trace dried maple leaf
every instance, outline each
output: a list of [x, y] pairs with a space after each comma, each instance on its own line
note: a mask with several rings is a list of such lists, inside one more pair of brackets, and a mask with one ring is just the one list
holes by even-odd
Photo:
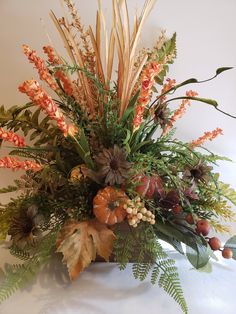
[[112, 230], [108, 229], [107, 226], [95, 220], [91, 220], [80, 222], [73, 220], [66, 223], [59, 234], [56, 245], [57, 247], [57, 252], [63, 253], [63, 260], [67, 265], [67, 266], [71, 280], [75, 279], [91, 262], [95, 260], [97, 254], [102, 257], [107, 261], [109, 261], [109, 257], [112, 253], [113, 243], [115, 236]]

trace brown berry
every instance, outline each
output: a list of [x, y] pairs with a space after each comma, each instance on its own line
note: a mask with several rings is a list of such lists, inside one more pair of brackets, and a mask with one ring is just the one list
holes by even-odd
[[185, 220], [186, 220], [188, 224], [193, 224], [194, 223], [193, 216], [191, 213], [188, 213], [185, 218]]
[[198, 234], [202, 234], [203, 236], [207, 236], [209, 234], [210, 230], [210, 226], [207, 220], [199, 220], [196, 225], [197, 226], [196, 231]]
[[224, 248], [222, 252], [222, 256], [227, 259], [229, 259], [233, 257], [233, 251], [229, 248], [225, 247], [227, 248]]
[[215, 251], [215, 250], [219, 250], [221, 246], [221, 242], [217, 237], [213, 237], [209, 239], [209, 244], [211, 248], [211, 249]]
[[177, 215], [181, 213], [183, 210], [182, 206], [178, 205], [175, 205], [172, 209], [173, 214]]

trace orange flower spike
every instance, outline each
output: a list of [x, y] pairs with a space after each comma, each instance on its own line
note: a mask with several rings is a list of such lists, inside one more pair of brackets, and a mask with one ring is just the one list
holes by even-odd
[[55, 77], [56, 77], [62, 82], [63, 86], [63, 88], [66, 94], [70, 96], [74, 95], [73, 94], [73, 86], [69, 79], [62, 71], [58, 70], [57, 72], [56, 70]]
[[152, 92], [152, 88], [155, 82], [154, 78], [161, 70], [161, 66], [155, 62], [151, 62], [143, 71], [142, 76], [141, 88], [140, 95], [138, 100], [138, 104], [136, 107], [136, 112], [133, 121], [134, 130], [138, 128], [142, 122], [143, 118], [143, 114], [146, 106], [150, 100]]
[[205, 141], [209, 140], [211, 141], [217, 137], [219, 135], [223, 135], [223, 130], [219, 128], [217, 128], [211, 132], [205, 132], [203, 136], [200, 137], [196, 140], [191, 142], [190, 145], [193, 150], [196, 147], [202, 146], [205, 142]]
[[47, 54], [49, 63], [51, 63], [53, 65], [57, 65], [62, 64], [62, 62], [60, 58], [56, 53], [52, 47], [50, 46], [44, 46], [43, 49], [44, 53], [46, 53]]
[[2, 128], [0, 128], [0, 139], [2, 139], [4, 141], [11, 142], [16, 146], [22, 148], [20, 147], [25, 147], [25, 142], [23, 138], [22, 138], [18, 135], [11, 131], [6, 131]]
[[[167, 77], [166, 82], [163, 86], [163, 87], [161, 91], [161, 95], [167, 92], [171, 89], [176, 85], [176, 81], [177, 80], [168, 78]], [[162, 103], [166, 100], [166, 96], [165, 95], [160, 98], [160, 102]]]
[[18, 158], [14, 157], [7, 157], [0, 158], [0, 168], [6, 168], [11, 169], [16, 171], [19, 170], [31, 170], [35, 172], [39, 171], [42, 169], [42, 165], [39, 164], [29, 160], [21, 161]]
[[23, 51], [24, 53], [27, 57], [30, 62], [34, 64], [36, 69], [38, 70], [39, 76], [41, 80], [46, 82], [50, 88], [54, 90], [54, 91], [58, 91], [59, 89], [56, 83], [45, 64], [44, 60], [37, 56], [35, 50], [31, 50], [27, 45], [23, 45]]
[[[183, 99], [183, 100], [179, 107], [174, 113], [170, 119], [169, 123], [168, 124], [163, 131], [162, 135], [163, 135], [167, 134], [169, 130], [173, 127], [173, 125], [177, 120], [178, 119], [182, 117], [186, 111], [186, 106], [188, 105], [190, 106], [191, 104], [189, 99]], [[187, 91], [186, 94], [187, 97], [195, 97], [199, 94], [197, 92], [190, 90], [191, 91]]]
[[19, 86], [19, 91], [28, 95], [28, 96], [31, 100], [33, 102], [43, 109], [46, 113], [52, 120], [56, 121], [58, 128], [64, 133], [64, 137], [68, 135], [68, 126], [65, 121], [65, 117], [64, 116], [58, 107], [52, 99], [44, 90], [39, 84], [37, 81], [33, 80], [28, 80], [23, 83], [23, 84]]
[[[72, 96], [73, 94], [73, 85], [67, 75], [60, 70], [57, 70], [55, 74], [55, 77], [59, 79], [62, 82], [64, 91], [67, 95]], [[48, 57], [48, 61], [53, 65], [61, 65], [63, 64], [60, 58], [51, 46], [44, 46], [43, 49], [45, 53], [46, 53]]]

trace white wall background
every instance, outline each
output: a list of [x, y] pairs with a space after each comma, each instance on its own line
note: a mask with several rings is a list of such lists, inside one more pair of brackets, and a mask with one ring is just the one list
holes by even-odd
[[[177, 0], [159, 0], [145, 26], [142, 40], [143, 46], [151, 46], [158, 37], [161, 29], [166, 29], [169, 35], [176, 31], [178, 36], [178, 57], [170, 72], [169, 77], [174, 78], [179, 82], [191, 77], [202, 79], [208, 78], [215, 73], [215, 69], [222, 66], [236, 66], [236, 37], [235, 33], [236, 25], [236, 0]], [[0, 103], [9, 106], [15, 104], [22, 104], [28, 99], [16, 90], [20, 83], [33, 77], [37, 78], [36, 72], [27, 61], [21, 50], [21, 46], [24, 42], [41, 53], [43, 46], [49, 42], [45, 33], [46, 29], [57, 48], [63, 50], [60, 40], [48, 15], [50, 8], [58, 15], [63, 15], [60, 0], [0, 0]], [[208, 143], [207, 147], [216, 153], [226, 155], [236, 161], [236, 147], [235, 143], [236, 121], [220, 114], [211, 107], [200, 103], [195, 103], [188, 110], [186, 115], [177, 122], [178, 130], [177, 134], [181, 139], [189, 141], [218, 126], [224, 130], [224, 136], [217, 139], [213, 142]], [[196, 89], [201, 97], [215, 98], [219, 103], [220, 108], [236, 116], [235, 90], [236, 84], [236, 68], [223, 74], [215, 80], [203, 85], [195, 85], [187, 88]], [[84, 24], [94, 24], [97, 0], [79, 0], [77, 5]], [[236, 163], [220, 163], [220, 171], [222, 175], [222, 179], [236, 187]], [[1, 169], [0, 174], [0, 186], [10, 183], [16, 174]], [[142, 7], [144, 0], [127, 0], [130, 10], [134, 12]], [[110, 6], [111, 0], [102, 0], [103, 6], [108, 19], [111, 15]], [[0, 202], [6, 201], [6, 196], [1, 196]], [[2, 149], [1, 155], [6, 154]]]

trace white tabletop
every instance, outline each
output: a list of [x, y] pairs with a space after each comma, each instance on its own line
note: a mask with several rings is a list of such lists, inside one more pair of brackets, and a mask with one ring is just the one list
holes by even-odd
[[[124, 272], [120, 272], [115, 263], [95, 263], [88, 268], [75, 282], [70, 283], [66, 274], [66, 269], [55, 259], [50, 265], [39, 274], [35, 281], [18, 292], [0, 306], [0, 314], [73, 314], [77, 313], [82, 314], [141, 314], [145, 313], [150, 314], [177, 314], [182, 312], [176, 303], [162, 290], [157, 286], [153, 286], [148, 280], [141, 282], [134, 279], [131, 274], [131, 263]], [[235, 290], [236, 274], [236, 261], [221, 260], [218, 264], [213, 263], [213, 270], [211, 274], [201, 273], [191, 269], [190, 264], [178, 254], [171, 255], [177, 259], [178, 266], [184, 292], [189, 308], [189, 314], [235, 314], [236, 300]], [[2, 248], [0, 251], [1, 263], [10, 261], [6, 249]]]

